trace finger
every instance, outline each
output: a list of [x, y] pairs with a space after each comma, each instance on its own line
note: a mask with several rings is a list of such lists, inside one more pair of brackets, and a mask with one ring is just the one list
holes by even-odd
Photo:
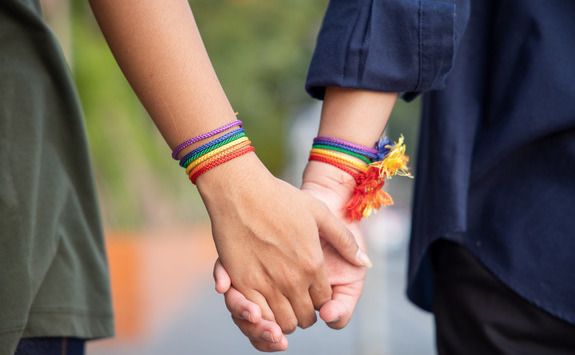
[[236, 289], [232, 286], [233, 289], [241, 295], [248, 301], [258, 306], [261, 312], [261, 319], [265, 319], [265, 320], [277, 323], [274, 313], [271, 308], [266, 299], [262, 294], [258, 292], [253, 290], [247, 291], [242, 292]]
[[297, 320], [297, 325], [303, 329], [307, 328], [313, 325], [317, 320], [317, 314], [316, 316], [314, 305], [308, 293], [305, 293], [290, 299], [290, 302]]
[[213, 275], [215, 282], [215, 288], [218, 293], [222, 294], [226, 293], [229, 289], [231, 285], [231, 280], [229, 275], [221, 263], [220, 259], [218, 258], [214, 266]]
[[238, 291], [231, 286], [225, 294], [225, 300], [226, 306], [234, 318], [241, 319], [252, 323], [256, 323], [262, 320], [262, 315], [260, 307], [256, 303], [251, 302], [247, 299]]
[[347, 260], [354, 265], [361, 266], [371, 267], [371, 262], [365, 251], [362, 250], [357, 243], [353, 235], [345, 225], [326, 208], [320, 208], [321, 212], [316, 212], [316, 220], [320, 236], [328, 242]]
[[316, 282], [312, 283], [309, 289], [309, 294], [311, 298], [315, 310], [319, 310], [325, 303], [331, 300], [332, 296], [332, 290], [331, 286], [327, 277], [327, 272], [325, 268], [326, 267], [322, 267], [318, 278]]
[[263, 319], [256, 323], [251, 323], [242, 319], [237, 318], [233, 317], [233, 320], [243, 334], [251, 340], [261, 342], [265, 342], [276, 343], [281, 341], [284, 336], [278, 324], [274, 322], [267, 321]]
[[269, 295], [265, 295], [267, 300], [275, 318], [276, 323], [281, 327], [282, 332], [286, 334], [290, 334], [294, 332], [298, 324], [298, 320], [295, 314], [290, 302], [284, 295], [275, 292]]
[[320, 318], [325, 321], [328, 326], [333, 329], [342, 329], [348, 324], [352, 317], [353, 313], [361, 295], [361, 291], [357, 292], [357, 294], [353, 292], [348, 292], [344, 286], [334, 286], [333, 299], [323, 305], [320, 311]]
[[284, 335], [282, 339], [280, 342], [276, 343], [262, 342], [258, 341], [250, 340], [251, 344], [258, 350], [264, 352], [271, 352], [284, 351], [288, 349], [288, 343], [287, 339]]

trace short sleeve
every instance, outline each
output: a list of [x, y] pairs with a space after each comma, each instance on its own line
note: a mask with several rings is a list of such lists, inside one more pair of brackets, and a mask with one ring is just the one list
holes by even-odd
[[333, 86], [402, 93], [407, 101], [425, 91], [442, 88], [446, 78], [453, 65], [456, 43], [456, 3], [424, 0], [330, 0], [318, 38], [316, 47], [310, 66], [306, 83], [306, 90], [314, 98], [323, 99], [326, 86]]

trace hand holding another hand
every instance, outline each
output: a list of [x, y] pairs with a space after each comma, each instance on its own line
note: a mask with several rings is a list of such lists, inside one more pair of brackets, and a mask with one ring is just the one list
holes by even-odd
[[[359, 300], [363, 287], [366, 271], [366, 267], [354, 265], [347, 261], [331, 242], [320, 233], [320, 240], [325, 262], [326, 272], [332, 291], [332, 297], [319, 308], [321, 317], [330, 328], [341, 329], [347, 325]], [[240, 329], [250, 340], [253, 346], [261, 351], [273, 351], [286, 350], [288, 345], [287, 339], [273, 319], [266, 316], [262, 318], [260, 309], [235, 288], [231, 286], [229, 276], [219, 262], [215, 266], [214, 275], [216, 282], [216, 290], [221, 293], [225, 293], [226, 304], [232, 315], [233, 320]], [[356, 242], [365, 250], [363, 235], [358, 221], [349, 221], [344, 215], [343, 207], [351, 195], [354, 184], [353, 178], [338, 169], [326, 164], [310, 162], [304, 174], [303, 191], [327, 204], [333, 214], [352, 232]]]
[[[249, 300], [259, 306], [263, 319], [276, 322], [284, 333], [292, 333], [298, 325], [303, 328], [311, 326], [316, 320], [315, 311], [331, 300], [331, 289], [321, 247], [320, 236], [341, 255], [358, 266], [364, 264], [366, 258], [343, 223], [331, 214], [325, 204], [309, 195], [272, 176], [252, 153], [233, 160], [205, 174], [198, 179], [198, 187], [211, 217], [214, 239], [222, 265], [229, 274], [233, 287]], [[240, 310], [231, 314], [242, 314], [244, 310]], [[227, 304], [236, 305], [235, 301]]]

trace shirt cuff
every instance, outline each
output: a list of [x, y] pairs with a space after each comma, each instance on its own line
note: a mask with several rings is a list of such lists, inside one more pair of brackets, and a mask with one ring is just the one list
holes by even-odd
[[445, 80], [453, 65], [455, 49], [455, 32], [456, 12], [454, 3], [425, 0], [331, 0], [327, 9], [310, 66], [306, 83], [306, 90], [314, 98], [323, 99], [326, 86], [344, 87], [386, 92], [404, 93], [404, 99], [410, 100], [425, 91], [443, 88]]

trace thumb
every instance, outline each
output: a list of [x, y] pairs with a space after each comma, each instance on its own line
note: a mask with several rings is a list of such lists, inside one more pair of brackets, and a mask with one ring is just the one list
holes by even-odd
[[213, 275], [215, 282], [215, 288], [218, 293], [223, 294], [229, 290], [231, 286], [231, 280], [229, 275], [221, 263], [219, 257], [214, 266]]
[[321, 209], [321, 212], [317, 214], [316, 219], [319, 235], [323, 238], [337, 250], [341, 256], [354, 265], [359, 266], [371, 267], [372, 263], [366, 253], [361, 249], [352, 233], [344, 224], [344, 223], [332, 214], [327, 207]]

